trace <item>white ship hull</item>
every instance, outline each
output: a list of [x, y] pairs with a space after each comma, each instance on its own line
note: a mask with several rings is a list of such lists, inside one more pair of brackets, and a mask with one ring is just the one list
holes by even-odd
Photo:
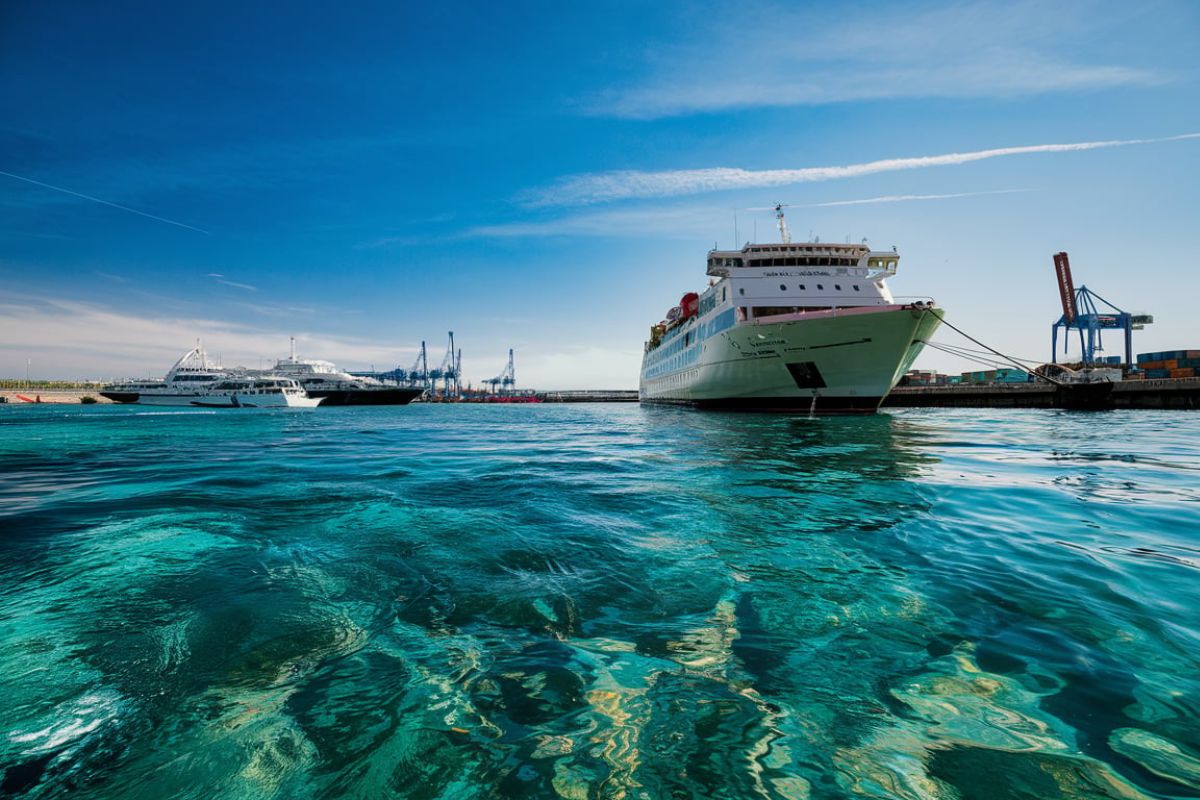
[[320, 404], [322, 399], [278, 392], [255, 393], [251, 392], [175, 393], [143, 391], [133, 395], [101, 392], [102, 395], [119, 402], [151, 406], [222, 408], [295, 407], [302, 408], [312, 408]]
[[644, 357], [638, 397], [644, 402], [672, 403], [717, 408], [799, 409], [820, 412], [873, 412], [911, 365], [941, 321], [942, 310], [926, 306], [889, 305], [799, 313], [734, 322], [728, 309], [723, 320], [716, 313], [689, 326], [691, 335], [681, 333]]

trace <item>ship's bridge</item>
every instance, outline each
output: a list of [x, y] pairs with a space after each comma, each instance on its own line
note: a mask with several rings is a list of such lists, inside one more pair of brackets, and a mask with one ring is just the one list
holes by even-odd
[[714, 249], [708, 255], [707, 274], [716, 277], [729, 277], [733, 270], [753, 268], [782, 267], [831, 268], [844, 270], [857, 269], [886, 276], [894, 276], [900, 256], [894, 251], [872, 251], [865, 245], [815, 243], [748, 244], [740, 250], [723, 251]]

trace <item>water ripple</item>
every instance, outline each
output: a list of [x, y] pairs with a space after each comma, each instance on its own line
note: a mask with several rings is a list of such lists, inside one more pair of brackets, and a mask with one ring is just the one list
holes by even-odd
[[1200, 586], [1194, 578], [1200, 559], [1200, 418], [1184, 414], [910, 410], [854, 419], [698, 413], [620, 406], [338, 408], [313, 414], [145, 411], [111, 407], [0, 410], [0, 796], [209, 797], [896, 798], [1200, 797]]

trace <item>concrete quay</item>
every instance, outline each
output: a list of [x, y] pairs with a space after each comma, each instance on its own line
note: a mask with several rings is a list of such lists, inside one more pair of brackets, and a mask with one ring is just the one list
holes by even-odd
[[989, 408], [1084, 408], [1096, 410], [1121, 409], [1200, 409], [1200, 378], [1180, 378], [1176, 379], [1132, 380], [1099, 384], [1072, 384], [1061, 388], [1043, 381], [1017, 384], [964, 384], [941, 386], [907, 386], [895, 388], [883, 401], [883, 407], [966, 407]]
[[1, 402], [11, 405], [24, 405], [31, 401], [47, 404], [81, 404], [84, 397], [92, 397], [97, 403], [106, 404], [112, 402], [100, 396], [97, 390], [51, 390], [35, 389], [6, 389], [0, 390], [0, 397], [5, 398]]

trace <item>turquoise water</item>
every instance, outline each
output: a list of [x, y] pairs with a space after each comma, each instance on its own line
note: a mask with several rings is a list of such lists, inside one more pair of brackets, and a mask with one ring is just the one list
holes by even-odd
[[426, 407], [198, 413], [110, 407], [0, 408], [0, 796], [99, 798], [519, 797], [608, 798], [1120, 798], [1200, 797], [1200, 414], [905, 410], [860, 419], [717, 414], [628, 406]]

